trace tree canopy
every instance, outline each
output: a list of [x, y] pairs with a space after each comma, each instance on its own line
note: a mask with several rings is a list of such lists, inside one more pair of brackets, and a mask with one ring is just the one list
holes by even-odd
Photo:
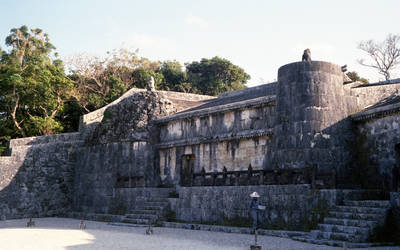
[[6, 44], [10, 49], [7, 51], [1, 51], [0, 60], [0, 113], [2, 118], [0, 121], [1, 136], [7, 135], [12, 137], [42, 135], [56, 133], [63, 131], [63, 125], [59, 122], [57, 117], [64, 106], [64, 104], [70, 97], [73, 91], [73, 82], [66, 77], [62, 61], [51, 55], [55, 48], [50, 42], [48, 35], [44, 33], [39, 29], [29, 29], [25, 26], [11, 30], [11, 34], [6, 39]]
[[193, 89], [197, 92], [203, 94], [213, 95], [217, 95], [220, 93], [246, 88], [245, 84], [251, 77], [241, 68], [233, 64], [226, 59], [215, 57], [211, 59], [204, 58], [199, 62], [196, 61], [186, 65], [187, 74], [188, 80], [192, 85]]
[[78, 129], [79, 117], [84, 114], [102, 107], [115, 100], [132, 87], [145, 88], [151, 76], [155, 79], [156, 89], [194, 93], [209, 95], [217, 95], [223, 92], [246, 88], [245, 84], [250, 77], [243, 69], [233, 64], [229, 60], [217, 57], [209, 59], [204, 58], [199, 62], [186, 63], [184, 68], [178, 61], [154, 61], [138, 56], [138, 51], [130, 51], [122, 49], [109, 52], [102, 58], [83, 54], [72, 56], [64, 62], [58, 59], [55, 46], [50, 43], [49, 36], [40, 29], [29, 29], [26, 25], [10, 30], [10, 35], [5, 38], [6, 46], [5, 50], [0, 49], [0, 155], [4, 150], [8, 141], [13, 138], [75, 131]]
[[362, 83], [365, 84], [369, 83], [368, 79], [361, 77], [360, 77], [356, 71], [350, 71], [352, 72], [347, 72], [346, 74], [351, 80], [355, 82], [357, 81]]

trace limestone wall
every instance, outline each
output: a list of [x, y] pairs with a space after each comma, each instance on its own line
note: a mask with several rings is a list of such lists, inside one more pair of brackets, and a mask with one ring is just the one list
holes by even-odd
[[[95, 129], [97, 125], [101, 122], [104, 116], [104, 112], [108, 109], [114, 106], [127, 99], [132, 99], [138, 93], [147, 91], [144, 89], [132, 88], [116, 100], [109, 104], [99, 109], [84, 115], [81, 117], [80, 122], [79, 131], [86, 133], [90, 133], [91, 130]], [[180, 100], [193, 101], [199, 101], [211, 99], [216, 97], [209, 96], [177, 92], [167, 91], [156, 91], [158, 95], [168, 98]]]
[[343, 85], [343, 73], [340, 66], [331, 63], [318, 61], [298, 62], [285, 65], [279, 69], [276, 102], [276, 123], [274, 131], [273, 165], [278, 168], [303, 168], [312, 165], [317, 167], [320, 173], [327, 174], [335, 170], [339, 176], [344, 176], [349, 159], [346, 142], [351, 140], [351, 121], [347, 118], [353, 109], [351, 99]]
[[74, 210], [80, 212], [109, 213], [115, 196], [115, 188], [155, 187], [159, 185], [159, 173], [155, 165], [156, 160], [155, 147], [158, 137], [158, 132], [153, 125], [153, 120], [177, 111], [174, 105], [160, 93], [146, 91], [137, 93], [123, 100], [117, 105], [109, 107], [105, 112], [106, 116], [86, 137], [84, 146], [77, 157], [75, 173], [74, 200]]
[[181, 174], [184, 167], [184, 157], [190, 155], [191, 159], [191, 167], [194, 172], [200, 172], [203, 167], [206, 172], [221, 172], [224, 167], [229, 171], [240, 170], [246, 170], [251, 163], [252, 169], [262, 169], [267, 166], [268, 152], [270, 149], [272, 130], [274, 123], [274, 113], [273, 99], [263, 98], [263, 102], [255, 102], [250, 105], [241, 103], [236, 107], [225, 110], [221, 107], [214, 108], [200, 115], [183, 114], [184, 118], [171, 119], [166, 122], [159, 124], [160, 130], [160, 141], [158, 145], [158, 157], [161, 181], [166, 184], [179, 184]]
[[[270, 140], [270, 136], [256, 136], [258, 137], [223, 141], [212, 143], [204, 143], [187, 146], [182, 146], [163, 149], [159, 149], [159, 153], [160, 175], [161, 179], [164, 184], [179, 184], [183, 168], [191, 167], [194, 173], [199, 173], [203, 168], [207, 172], [222, 172], [224, 167], [229, 171], [247, 170], [250, 164], [254, 170], [260, 169], [264, 169], [267, 164], [267, 155], [269, 150]], [[191, 166], [184, 166], [186, 156], [192, 157], [193, 162]]]
[[110, 143], [93, 146], [86, 146], [82, 148], [80, 153], [77, 157], [77, 163], [75, 176], [74, 197], [74, 211], [94, 213], [109, 213], [115, 193], [115, 188], [122, 187], [128, 188], [137, 187], [151, 186], [154, 182], [152, 178], [155, 175], [153, 165], [153, 151], [150, 145], [146, 142], [122, 142], [120, 143]]
[[72, 202], [73, 179], [76, 156], [76, 152], [82, 143], [79, 139], [76, 134], [65, 134], [18, 139], [10, 141], [12, 155], [7, 157], [0, 157], [0, 219], [19, 218], [33, 216], [52, 216], [64, 214], [70, 210]]
[[400, 116], [396, 115], [390, 115], [377, 119], [373, 119], [358, 123], [357, 124], [360, 132], [360, 136], [364, 137], [365, 145], [361, 145], [366, 149], [368, 149], [367, 155], [361, 155], [358, 157], [368, 157], [368, 161], [371, 167], [377, 169], [380, 176], [378, 185], [383, 188], [391, 189], [392, 168], [395, 166], [400, 156], [396, 151], [395, 147], [400, 143]]
[[181, 187], [179, 190], [179, 198], [177, 211], [177, 219], [189, 222], [222, 222], [225, 220], [234, 220], [249, 221], [248, 214], [248, 205], [250, 201], [249, 194], [255, 191], [260, 194], [260, 203], [267, 205], [266, 211], [261, 214], [261, 220], [264, 226], [268, 228], [275, 228], [293, 230], [305, 230], [316, 226], [317, 222], [322, 220], [323, 216], [327, 216], [328, 208], [341, 202], [344, 198], [348, 198], [353, 195], [351, 191], [341, 190], [312, 190], [310, 185], [270, 185], [268, 186], [236, 186], [202, 187]]
[[400, 94], [400, 83], [395, 83], [393, 84], [376, 84], [360, 85], [359, 87], [351, 88], [350, 91], [350, 95], [356, 99], [356, 103], [357, 108], [355, 112], [361, 111], [365, 107], [375, 104], [385, 98], [393, 94]]

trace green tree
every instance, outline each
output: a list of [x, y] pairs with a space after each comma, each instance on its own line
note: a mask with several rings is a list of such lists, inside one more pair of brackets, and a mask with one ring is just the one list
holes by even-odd
[[151, 77], [152, 75], [155, 81], [156, 89], [163, 90], [160, 86], [160, 85], [163, 80], [163, 75], [150, 69], [141, 68], [134, 69], [132, 73], [133, 82], [132, 87], [141, 88], [147, 88], [148, 83]]
[[194, 90], [193, 92], [197, 92], [202, 94], [213, 95], [217, 95], [224, 92], [236, 90], [246, 88], [245, 84], [251, 77], [241, 68], [233, 64], [226, 59], [215, 57], [211, 59], [204, 58], [199, 62], [195, 61], [189, 64], [186, 64], [186, 68], [188, 81], [191, 83]]
[[356, 82], [356, 81], [366, 84], [370, 83], [369, 82], [366, 78], [360, 77], [356, 71], [351, 71], [353, 72], [347, 72], [346, 74], [352, 81]]
[[56, 55], [51, 56], [55, 48], [50, 42], [48, 35], [39, 29], [29, 29], [25, 26], [11, 30], [11, 34], [6, 39], [6, 45], [10, 48], [9, 51], [1, 51], [0, 58], [0, 116], [1, 138], [12, 138], [39, 135], [43, 135], [61, 132], [64, 129], [58, 118], [59, 113], [63, 108], [66, 101], [70, 98], [73, 88], [73, 84], [65, 75], [62, 61], [55, 59]]
[[163, 75], [163, 78], [160, 84], [160, 89], [167, 90], [177, 91], [182, 92], [190, 92], [191, 88], [191, 84], [186, 82], [186, 72], [182, 70], [182, 66], [179, 62], [175, 61], [167, 61], [162, 63], [157, 71]]

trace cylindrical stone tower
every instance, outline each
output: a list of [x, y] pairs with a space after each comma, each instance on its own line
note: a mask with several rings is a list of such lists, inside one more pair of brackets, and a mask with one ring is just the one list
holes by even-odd
[[350, 122], [346, 119], [349, 113], [343, 86], [343, 73], [340, 66], [331, 63], [318, 61], [298, 62], [285, 65], [278, 70], [278, 82], [276, 100], [276, 123], [274, 129], [274, 147], [272, 161], [274, 167], [283, 168], [299, 168], [317, 165], [319, 173], [331, 173], [334, 168], [341, 173], [348, 159], [347, 141], [350, 135]]

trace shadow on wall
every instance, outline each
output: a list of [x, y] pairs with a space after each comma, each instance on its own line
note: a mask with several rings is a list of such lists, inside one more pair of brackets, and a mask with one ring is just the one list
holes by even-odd
[[69, 133], [65, 134], [15, 139], [10, 142], [10, 156], [6, 156], [0, 157], [0, 219], [6, 219], [63, 215], [70, 211], [72, 202], [73, 179], [77, 148], [81, 145], [79, 133]]

